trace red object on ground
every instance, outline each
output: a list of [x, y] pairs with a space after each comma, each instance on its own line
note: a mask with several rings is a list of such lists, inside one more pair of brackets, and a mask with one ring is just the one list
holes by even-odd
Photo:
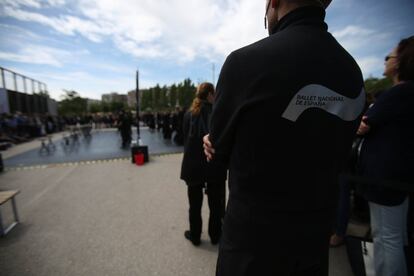
[[135, 163], [138, 166], [140, 166], [144, 164], [144, 154], [142, 153], [138, 153], [134, 155]]

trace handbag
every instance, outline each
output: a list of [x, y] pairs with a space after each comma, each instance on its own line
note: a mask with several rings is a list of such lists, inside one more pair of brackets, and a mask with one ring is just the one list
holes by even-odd
[[[373, 243], [370, 237], [370, 231], [363, 237], [349, 236], [346, 237], [346, 248], [349, 261], [353, 272], [355, 276], [375, 276], [375, 271], [373, 249]], [[414, 275], [414, 249], [412, 245], [405, 248], [406, 261], [407, 267], [408, 275]]]
[[370, 237], [370, 230], [364, 237], [348, 236], [346, 237], [346, 241], [347, 253], [351, 268], [355, 276], [375, 276], [374, 262], [373, 247], [373, 243]]

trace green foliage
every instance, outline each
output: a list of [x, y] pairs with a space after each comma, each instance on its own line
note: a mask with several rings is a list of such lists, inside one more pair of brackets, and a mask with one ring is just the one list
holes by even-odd
[[101, 106], [102, 112], [107, 113], [111, 111], [110, 106], [110, 104], [106, 102], [101, 102]]
[[83, 98], [82, 99], [76, 91], [74, 91], [64, 90], [65, 94], [62, 98], [64, 100], [60, 101], [58, 111], [60, 115], [79, 115], [83, 114], [87, 112], [87, 100]]
[[178, 104], [178, 90], [176, 85], [174, 83], [170, 88], [169, 93], [169, 97], [170, 103], [172, 107], [175, 107], [176, 104]]
[[109, 104], [109, 108], [111, 112], [118, 112], [122, 110], [126, 110], [127, 109], [127, 105], [123, 103], [119, 102], [110, 102]]
[[92, 103], [89, 107], [89, 112], [94, 114], [95, 113], [103, 112], [102, 111], [102, 104], [100, 103]]
[[159, 110], [163, 108], [162, 104], [161, 103], [161, 89], [159, 85], [157, 84], [153, 89], [152, 87], [153, 99], [153, 104], [155, 109]]
[[142, 108], [142, 110], [145, 110], [152, 109], [153, 105], [152, 100], [152, 96], [150, 91], [148, 90], [150, 89], [146, 89], [144, 90], [140, 90], [141, 96], [141, 100], [140, 104]]
[[126, 111], [131, 109], [125, 104], [120, 102], [101, 102], [99, 103], [94, 103], [90, 105], [89, 110], [90, 113], [94, 113], [105, 112], [103, 113], [112, 112], [118, 112], [122, 110]]
[[[189, 108], [195, 96], [196, 88], [195, 84], [191, 80], [187, 78], [183, 82], [169, 86], [164, 85], [162, 88], [158, 83], [155, 87], [147, 89], [140, 90], [140, 111], [146, 111], [150, 110], [156, 112], [170, 110], [168, 111], [174, 110], [175, 106], [178, 105], [186, 109]], [[65, 94], [59, 104], [59, 114], [64, 115], [80, 115], [87, 112], [87, 100], [83, 98], [75, 91], [64, 90]], [[103, 102], [99, 103], [93, 103], [89, 105], [89, 113], [96, 113], [101, 112], [105, 113], [110, 112], [117, 112], [121, 110], [135, 110], [135, 107], [129, 108], [125, 104], [118, 102]]]
[[185, 79], [184, 81], [178, 84], [174, 84], [168, 87], [166, 86], [161, 87], [157, 84], [155, 87], [144, 90], [140, 90], [141, 96], [141, 101], [140, 110], [151, 110], [156, 111], [173, 110], [177, 104], [180, 106], [187, 108], [191, 105], [195, 95], [196, 88], [190, 79]]
[[187, 109], [189, 108], [195, 96], [196, 88], [195, 86], [190, 79], [185, 79], [183, 83], [178, 85], [182, 89], [179, 89], [179, 105]]
[[389, 89], [392, 85], [392, 80], [388, 78], [384, 78], [378, 79], [380, 78], [374, 78], [370, 77], [365, 80], [365, 88], [367, 92], [368, 93], [374, 95], [378, 92], [381, 91]]

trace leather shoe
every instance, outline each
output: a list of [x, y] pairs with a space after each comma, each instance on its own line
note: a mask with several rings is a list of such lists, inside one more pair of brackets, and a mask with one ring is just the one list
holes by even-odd
[[192, 237], [191, 232], [188, 230], [184, 232], [184, 235], [187, 240], [191, 241], [191, 243], [195, 246], [199, 246], [201, 242], [200, 239], [201, 238], [196, 238]]

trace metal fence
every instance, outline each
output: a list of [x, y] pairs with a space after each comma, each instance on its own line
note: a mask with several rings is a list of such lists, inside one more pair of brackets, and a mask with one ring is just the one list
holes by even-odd
[[40, 94], [47, 93], [47, 87], [45, 83], [33, 79], [0, 66], [1, 85], [0, 92], [5, 94], [0, 99], [0, 111], [3, 112], [10, 113], [21, 112], [27, 114], [43, 114], [48, 113], [53, 115], [57, 115], [57, 102], [47, 96]]
[[1, 83], [1, 87], [12, 91], [28, 93], [36, 93], [47, 92], [47, 85], [44, 83], [36, 80], [15, 72], [6, 68], [0, 67]]

